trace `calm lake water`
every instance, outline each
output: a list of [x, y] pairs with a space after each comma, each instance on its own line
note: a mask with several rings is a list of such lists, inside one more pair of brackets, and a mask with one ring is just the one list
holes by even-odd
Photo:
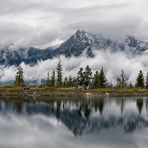
[[148, 148], [148, 98], [122, 98], [90, 99], [83, 100], [79, 99], [69, 101], [67, 100], [52, 100], [48, 103], [13, 103], [2, 101], [0, 103], [0, 148]]

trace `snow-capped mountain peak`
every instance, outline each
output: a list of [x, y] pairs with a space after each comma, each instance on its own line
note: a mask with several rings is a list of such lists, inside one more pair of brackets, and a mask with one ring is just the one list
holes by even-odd
[[[15, 50], [10, 50], [10, 48], [4, 48], [0, 50], [0, 64], [3, 65], [18, 65], [22, 62], [24, 62], [27, 64], [35, 64], [40, 60], [44, 60], [56, 57], [62, 55], [66, 56], [67, 57], [75, 56], [77, 57], [81, 55], [85, 52], [86, 53], [85, 55], [89, 57], [95, 57], [94, 50], [104, 50], [109, 49], [109, 51], [114, 52], [121, 51], [126, 53], [130, 55], [141, 54], [146, 54], [148, 50], [148, 42], [143, 41], [139, 40], [132, 36], [128, 36], [122, 41], [115, 41], [111, 39], [106, 38], [102, 36], [97, 36], [91, 33], [86, 32], [82, 30], [79, 30], [68, 39], [59, 46], [53, 48], [49, 47], [45, 49], [41, 49], [33, 47], [17, 49]], [[10, 45], [13, 46], [15, 45]]]

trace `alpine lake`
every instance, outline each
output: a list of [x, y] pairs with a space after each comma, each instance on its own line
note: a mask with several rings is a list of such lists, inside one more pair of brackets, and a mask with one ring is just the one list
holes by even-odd
[[50, 99], [46, 102], [39, 101], [37, 100], [33, 102], [17, 101], [11, 101], [11, 99], [1, 99], [0, 104], [0, 148], [148, 148], [148, 97], [106, 97], [104, 98], [87, 99], [75, 98], [66, 98]]

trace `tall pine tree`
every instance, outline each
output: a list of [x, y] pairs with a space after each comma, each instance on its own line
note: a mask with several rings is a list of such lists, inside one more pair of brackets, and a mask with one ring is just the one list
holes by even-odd
[[25, 86], [24, 81], [23, 71], [22, 67], [19, 67], [15, 77], [15, 82], [14, 83], [15, 85], [20, 87]]
[[50, 75], [49, 77], [49, 73], [48, 71], [47, 76], [46, 84], [48, 87], [51, 86]]
[[62, 69], [61, 60], [59, 60], [59, 62], [57, 66], [57, 87], [62, 87]]
[[147, 71], [146, 78], [145, 86], [148, 90], [148, 73]]
[[96, 73], [94, 75], [93, 82], [93, 86], [91, 87], [95, 88], [95, 89], [100, 87], [100, 75], [98, 71], [96, 71]]
[[142, 71], [140, 69], [140, 71], [136, 80], [136, 87], [144, 88], [144, 76]]
[[106, 82], [107, 82], [103, 68], [103, 66], [100, 72], [100, 87], [103, 88], [106, 86]]
[[73, 82], [73, 78], [70, 76], [68, 80], [68, 87], [73, 87], [74, 86]]
[[83, 86], [84, 84], [84, 74], [82, 66], [78, 72], [77, 77], [77, 85], [79, 86]]
[[51, 87], [55, 87], [56, 78], [55, 77], [55, 71], [53, 70], [51, 78]]
[[84, 87], [87, 88], [91, 86], [92, 75], [91, 68], [87, 65], [85, 69], [84, 76]]

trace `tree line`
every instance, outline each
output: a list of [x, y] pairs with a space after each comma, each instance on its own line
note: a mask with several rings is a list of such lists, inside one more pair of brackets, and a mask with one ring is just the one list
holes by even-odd
[[[72, 87], [88, 89], [93, 89], [110, 87], [125, 88], [130, 88], [134, 87], [141, 88], [148, 88], [148, 74], [147, 72], [145, 79], [142, 70], [140, 70], [137, 76], [135, 85], [134, 85], [130, 82], [128, 82], [128, 78], [125, 73], [124, 70], [121, 70], [121, 73], [119, 78], [117, 78], [117, 82], [115, 86], [114, 86], [110, 83], [107, 81], [105, 73], [103, 67], [102, 67], [100, 71], [96, 71], [93, 75], [91, 68], [88, 65], [84, 68], [81, 67], [77, 73], [77, 76], [75, 77], [70, 76], [68, 77], [63, 78], [62, 65], [60, 60], [56, 68], [56, 72], [55, 70], [53, 70], [51, 76], [48, 72], [45, 84], [43, 85], [50, 87], [58, 87], [58, 88], [62, 87], [69, 88], [67, 87]], [[21, 87], [25, 86], [24, 76], [23, 73], [23, 69], [20, 67], [19, 67], [15, 77], [15, 80], [14, 85], [17, 86], [21, 86]]]

